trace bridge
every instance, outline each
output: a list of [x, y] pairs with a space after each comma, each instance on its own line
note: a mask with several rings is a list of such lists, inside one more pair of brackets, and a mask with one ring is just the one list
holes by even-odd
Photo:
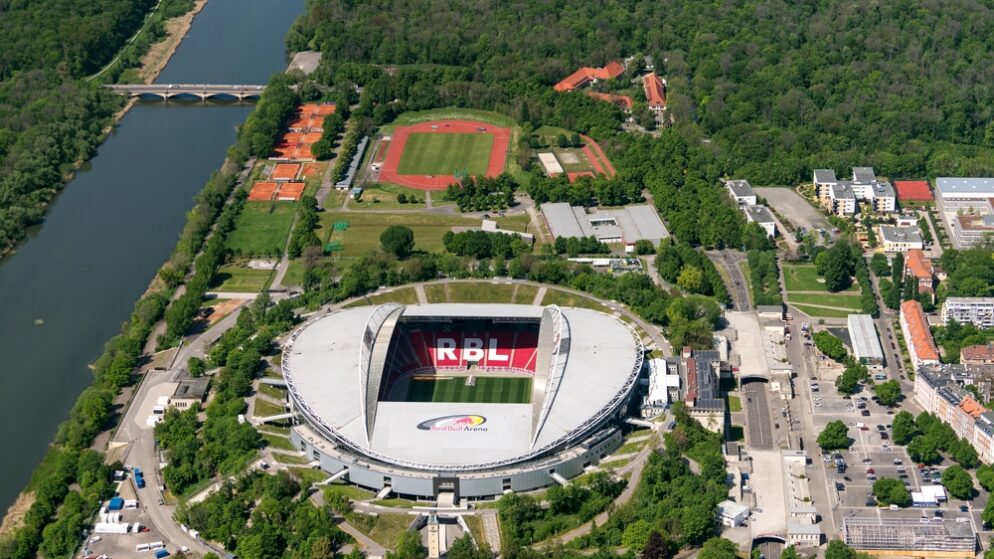
[[132, 97], [139, 97], [146, 98], [153, 97], [166, 101], [172, 98], [181, 97], [191, 97], [206, 101], [210, 99], [236, 99], [240, 101], [259, 98], [266, 86], [262, 85], [247, 85], [243, 84], [235, 85], [213, 84], [110, 84], [105, 86], [112, 91]]

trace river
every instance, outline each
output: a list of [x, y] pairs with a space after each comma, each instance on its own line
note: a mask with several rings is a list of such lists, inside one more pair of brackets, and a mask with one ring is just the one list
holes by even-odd
[[[115, 334], [175, 244], [193, 200], [211, 173], [219, 167], [251, 105], [211, 105], [145, 102], [136, 105], [54, 203], [45, 221], [15, 253], [0, 265], [0, 516], [23, 487], [80, 392], [92, 381], [87, 365], [100, 354], [103, 344]], [[209, 0], [159, 79], [159, 83], [223, 83], [265, 84], [273, 73], [284, 70], [286, 64], [283, 38], [295, 18], [304, 11], [304, 0]]]

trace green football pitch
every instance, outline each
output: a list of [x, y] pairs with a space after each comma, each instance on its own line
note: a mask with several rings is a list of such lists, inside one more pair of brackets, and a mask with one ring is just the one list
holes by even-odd
[[477, 133], [415, 133], [410, 134], [403, 149], [397, 172], [401, 175], [454, 175], [456, 171], [465, 171], [470, 175], [481, 176], [486, 174], [494, 139], [491, 134]]
[[419, 402], [460, 403], [528, 403], [531, 398], [532, 379], [528, 377], [477, 377], [474, 386], [466, 386], [466, 378], [439, 378], [428, 380], [412, 379], [406, 401]]

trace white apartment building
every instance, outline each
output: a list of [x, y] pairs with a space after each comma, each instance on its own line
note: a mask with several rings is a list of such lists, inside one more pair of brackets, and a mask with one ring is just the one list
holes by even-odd
[[994, 328], [994, 297], [949, 297], [943, 304], [941, 310], [941, 318], [944, 323], [954, 320], [960, 323], [971, 323], [980, 328]]

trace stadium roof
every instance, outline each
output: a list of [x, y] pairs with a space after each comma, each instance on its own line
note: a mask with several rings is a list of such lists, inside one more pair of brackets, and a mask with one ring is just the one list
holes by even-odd
[[933, 198], [928, 181], [920, 180], [922, 181], [895, 181], [894, 185], [896, 189], [899, 200], [904, 201], [931, 201]]
[[[614, 412], [631, 390], [641, 364], [642, 346], [628, 325], [606, 314], [586, 309], [564, 308], [561, 319], [553, 306], [453, 304], [405, 306], [390, 304], [346, 309], [314, 318], [293, 334], [284, 351], [282, 368], [296, 408], [312, 426], [334, 442], [375, 460], [423, 470], [476, 470], [508, 465], [540, 456], [588, 434]], [[408, 318], [543, 318], [533, 393], [543, 396], [525, 404], [444, 403], [377, 401], [380, 375], [375, 373], [377, 348], [391, 339], [397, 319]], [[450, 416], [483, 416], [486, 420], [483, 429], [456, 432], [427, 430], [418, 425]], [[567, 328], [554, 330], [555, 320], [560, 320]], [[369, 340], [373, 348], [365, 351], [363, 341]]]

